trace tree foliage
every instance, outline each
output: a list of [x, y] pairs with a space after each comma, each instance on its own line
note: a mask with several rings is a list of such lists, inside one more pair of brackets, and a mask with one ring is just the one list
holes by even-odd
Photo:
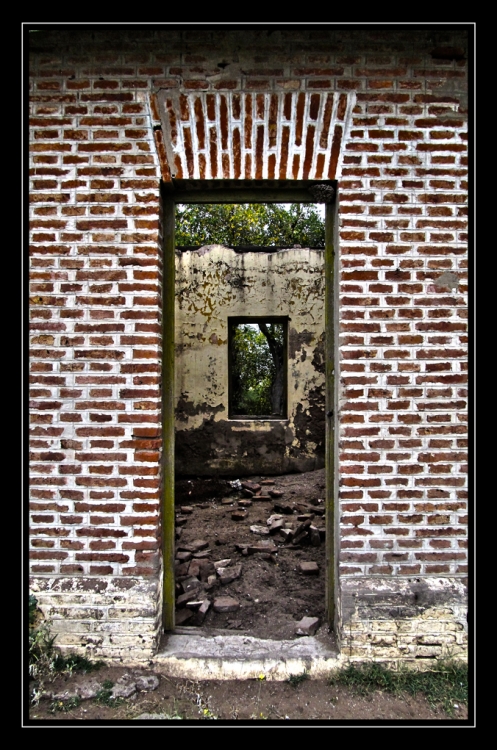
[[199, 246], [207, 244], [220, 244], [230, 247], [247, 245], [260, 246], [295, 246], [319, 248], [324, 247], [324, 222], [315, 205], [311, 204], [200, 204], [178, 205], [176, 217], [176, 246]]
[[283, 373], [284, 325], [276, 323], [261, 323], [259, 324], [240, 324], [235, 327], [232, 334], [231, 372], [232, 384], [231, 409], [234, 414], [257, 416], [283, 413], [283, 398], [282, 379]]
[[[298, 247], [324, 248], [325, 240], [324, 221], [315, 204], [284, 204], [263, 203], [253, 204], [178, 204], [176, 214], [176, 247], [196, 247], [208, 244], [220, 244], [229, 247], [251, 246], [268, 247]], [[231, 373], [231, 413], [256, 416], [269, 415], [283, 415], [285, 411], [285, 392], [284, 328], [282, 324], [260, 321], [253, 324], [241, 324], [236, 327], [232, 336]]]

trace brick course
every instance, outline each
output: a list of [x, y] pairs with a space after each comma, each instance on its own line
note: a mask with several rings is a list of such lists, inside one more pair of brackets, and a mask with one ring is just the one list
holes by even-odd
[[[68, 590], [77, 590], [80, 581], [158, 580], [160, 576], [160, 477], [161, 249], [160, 178], [169, 179], [155, 95], [158, 91], [255, 92], [328, 92], [357, 95], [349, 128], [343, 132], [336, 175], [339, 190], [338, 357], [337, 487], [340, 506], [339, 569], [340, 581], [407, 580], [412, 576], [465, 582], [466, 497], [467, 323], [467, 114], [465, 32], [457, 29], [441, 31], [437, 54], [427, 32], [408, 30], [368, 31], [284, 28], [269, 42], [265, 31], [180, 30], [172, 28], [130, 31], [124, 27], [117, 31], [44, 31], [30, 35], [30, 265], [31, 551], [33, 581], [41, 592], [69, 580]], [[153, 585], [146, 587], [148, 635], [142, 650], [154, 650], [161, 599]], [[82, 630], [96, 631], [97, 622], [118, 625], [109, 599], [103, 618], [81, 612]], [[67, 603], [66, 620], [57, 621], [69, 644], [77, 643], [67, 626], [76, 616]], [[233, 48], [241, 43], [243, 65], [234, 60]], [[115, 653], [104, 638], [95, 649]], [[353, 649], [350, 623], [346, 642]], [[218, 68], [221, 57], [231, 64]]]

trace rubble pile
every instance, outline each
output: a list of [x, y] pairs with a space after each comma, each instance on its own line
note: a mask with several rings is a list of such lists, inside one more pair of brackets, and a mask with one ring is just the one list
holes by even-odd
[[[221, 622], [232, 628], [241, 628], [242, 622], [231, 618], [244, 606], [237, 588], [253, 556], [277, 567], [284, 555], [287, 567], [302, 577], [314, 577], [324, 573], [323, 568], [314, 558], [319, 556], [323, 560], [325, 533], [324, 500], [313, 498], [309, 501], [288, 497], [284, 489], [277, 487], [274, 479], [262, 479], [257, 482], [237, 480], [225, 483], [229, 489], [229, 493], [222, 487], [216, 487], [221, 491], [206, 501], [204, 491], [196, 492], [196, 485], [192, 481], [188, 497], [190, 504], [178, 506], [176, 512], [176, 550], [175, 555], [176, 625], [208, 626], [207, 617], [211, 626], [218, 627], [220, 623], [215, 620], [216, 614], [230, 615], [230, 619]], [[307, 610], [300, 613], [300, 622], [292, 622], [293, 634], [300, 635], [314, 633], [319, 625], [320, 617], [312, 617], [312, 628], [306, 625], [310, 621]], [[202, 528], [206, 538], [192, 539], [188, 531], [194, 519], [196, 529]], [[213, 509], [221, 514], [222, 521], [208, 521], [209, 513]], [[257, 596], [245, 591], [245, 597], [253, 606], [259, 603]], [[219, 557], [220, 548], [230, 556]], [[266, 578], [271, 587], [271, 575]], [[204, 502], [195, 502], [198, 496]]]

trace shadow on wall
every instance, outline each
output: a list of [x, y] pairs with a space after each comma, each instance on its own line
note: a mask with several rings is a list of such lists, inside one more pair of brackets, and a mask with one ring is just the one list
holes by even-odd
[[[195, 251], [177, 252], [176, 257], [176, 471], [178, 476], [278, 474], [313, 470], [324, 466], [325, 431], [324, 332], [324, 255], [322, 250], [295, 248], [269, 252], [238, 252], [220, 245], [210, 245]], [[230, 408], [230, 385], [233, 381], [233, 364], [230, 355], [230, 322], [241, 318], [246, 325], [263, 319], [268, 324], [284, 321], [283, 369], [286, 380], [283, 406], [269, 414], [234, 414]]]

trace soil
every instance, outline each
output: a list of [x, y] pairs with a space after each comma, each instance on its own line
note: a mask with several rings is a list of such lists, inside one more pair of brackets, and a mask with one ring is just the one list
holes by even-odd
[[[183, 596], [176, 613], [177, 622], [187, 626], [218, 629], [224, 628], [261, 638], [283, 639], [296, 638], [295, 625], [305, 616], [319, 618], [318, 636], [327, 633], [325, 613], [324, 470], [274, 477], [254, 476], [240, 481], [260, 484], [262, 490], [249, 499], [249, 493], [231, 480], [208, 478], [178, 480], [176, 488], [176, 554], [183, 558], [176, 563], [177, 598], [192, 591], [191, 597]], [[346, 687], [333, 685], [323, 679], [297, 679], [294, 684], [266, 679], [193, 681], [165, 676], [157, 671], [104, 665], [96, 672], [57, 677], [53, 683], [47, 684], [45, 697], [29, 709], [29, 726], [56, 721], [68, 725], [118, 724], [161, 722], [173, 727], [213, 720], [238, 726], [243, 722], [266, 724], [292, 722], [354, 724], [365, 722], [369, 725], [396, 723], [468, 723], [468, 711], [465, 705], [457, 705], [451, 717], [440, 708], [431, 707], [423, 695], [393, 695], [377, 691], [363, 697]], [[111, 704], [93, 697], [72, 708], [59, 698], [80, 692], [83, 684], [96, 680], [100, 684], [124, 684], [140, 676], [150, 679], [155, 674], [155, 688], [137, 691]], [[267, 519], [274, 514], [280, 515], [290, 531], [286, 540], [281, 532], [265, 535], [251, 531], [251, 526], [268, 528]], [[229, 571], [241, 564], [240, 577], [224, 585], [214, 564], [221, 560], [231, 560], [222, 566]], [[236, 599], [240, 605], [235, 612], [214, 612], [213, 601], [220, 596]], [[301, 562], [317, 562], [318, 574], [306, 574], [298, 571]], [[251, 551], [251, 547], [264, 541], [275, 547], [274, 551]], [[204, 619], [199, 611], [198, 601], [211, 602]], [[231, 514], [246, 511], [245, 518], [235, 521]], [[268, 497], [269, 491], [282, 493], [278, 498]]]
[[[468, 722], [468, 711], [465, 705], [457, 705], [452, 716], [437, 708], [431, 708], [423, 695], [393, 695], [377, 691], [366, 696], [357, 695], [349, 688], [331, 685], [325, 680], [306, 679], [294, 686], [288, 682], [256, 680], [194, 682], [190, 680], [168, 677], [158, 674], [158, 686], [153, 690], [137, 692], [113, 706], [103, 705], [95, 699], [83, 700], [77, 708], [64, 708], [64, 704], [52, 698], [43, 699], [29, 710], [29, 722], [31, 726], [44, 722], [57, 722], [94, 725], [102, 722], [115, 724], [161, 722], [167, 722], [168, 726], [177, 726], [176, 720], [192, 722], [216, 720], [236, 724], [240, 722], [305, 722], [318, 723], [324, 721], [343, 723], [407, 723], [432, 722], [451, 723]], [[101, 685], [105, 680], [115, 683], [126, 674], [150, 676], [152, 670], [128, 670], [124, 667], [104, 667], [90, 675], [77, 674], [71, 677], [58, 677], [56, 681], [46, 687], [51, 694], [63, 693], [86, 681], [97, 679]]]
[[[320, 627], [325, 629], [325, 527], [324, 510], [325, 482], [324, 469], [310, 472], [272, 477], [256, 476], [239, 480], [201, 479], [178, 480], [176, 484], [176, 625], [200, 625], [204, 628], [229, 629], [260, 638], [287, 639], [298, 637], [295, 632], [297, 623], [304, 617], [318, 618]], [[240, 605], [234, 612], [218, 612], [216, 602], [219, 597], [229, 597]], [[314, 570], [302, 572], [301, 563], [315, 563]], [[208, 600], [209, 605], [206, 616], [200, 608], [199, 602]], [[238, 573], [239, 577], [228, 583], [222, 581]], [[275, 524], [272, 528], [267, 524], [270, 518]]]

